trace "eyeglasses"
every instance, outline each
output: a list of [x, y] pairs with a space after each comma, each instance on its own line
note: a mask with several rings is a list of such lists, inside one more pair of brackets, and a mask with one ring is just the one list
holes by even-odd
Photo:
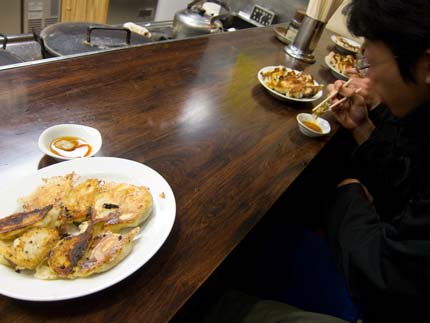
[[[372, 64], [370, 64], [365, 56], [359, 56], [357, 59], [357, 61], [355, 67], [360, 77], [366, 77], [368, 73], [368, 69], [373, 66], [383, 64], [393, 60], [391, 58], [379, 61]], [[395, 61], [397, 59], [399, 58], [396, 56], [394, 56]]]

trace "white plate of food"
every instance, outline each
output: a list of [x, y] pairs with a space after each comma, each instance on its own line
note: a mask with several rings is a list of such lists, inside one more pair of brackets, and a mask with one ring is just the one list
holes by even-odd
[[345, 71], [349, 68], [354, 68], [356, 64], [356, 60], [355, 56], [351, 55], [344, 55], [331, 51], [325, 58], [325, 63], [330, 69], [333, 75], [338, 78], [345, 80], [347, 80], [349, 77]]
[[258, 71], [257, 75], [260, 82], [269, 92], [272, 96], [285, 101], [310, 102], [317, 100], [323, 95], [322, 86], [309, 74], [285, 67], [285, 66], [279, 66], [268, 66], [263, 68]]
[[275, 32], [275, 36], [278, 40], [287, 45], [291, 43], [291, 42], [292, 41], [287, 38], [286, 37], [288, 29], [288, 25], [286, 26], [277, 26], [273, 28], [274, 32]]
[[348, 38], [336, 35], [331, 35], [331, 39], [334, 43], [335, 44], [338, 51], [344, 54], [357, 54], [360, 52], [361, 48], [361, 44], [355, 41]]
[[[142, 267], [161, 247], [169, 235], [174, 223], [176, 211], [175, 198], [171, 188], [165, 179], [153, 169], [138, 162], [119, 158], [107, 157], [92, 157], [72, 160], [49, 166], [21, 179], [17, 179], [0, 192], [1, 199], [0, 218], [4, 218], [14, 213], [21, 211], [23, 206], [21, 198], [27, 197], [34, 192], [36, 188], [45, 183], [44, 179], [61, 178], [74, 173], [80, 176], [81, 182], [96, 179], [101, 183], [120, 183], [125, 186], [140, 187], [147, 189], [152, 197], [152, 212], [146, 220], [139, 225], [140, 231], [137, 236], [133, 237], [133, 246], [130, 253], [122, 260], [107, 271], [83, 278], [45, 280], [34, 278], [34, 271], [25, 270], [16, 272], [13, 268], [0, 264], [0, 293], [13, 298], [32, 301], [55, 301], [75, 298], [91, 294], [113, 285], [124, 279]], [[107, 209], [119, 207], [104, 203], [103, 207]], [[5, 244], [7, 240], [0, 241]], [[120, 236], [118, 240], [123, 240]]]

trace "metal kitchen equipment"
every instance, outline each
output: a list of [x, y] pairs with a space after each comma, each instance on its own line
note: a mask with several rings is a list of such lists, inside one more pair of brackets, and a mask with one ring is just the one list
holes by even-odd
[[107, 25], [83, 23], [58, 23], [47, 27], [43, 29], [40, 35], [41, 40], [46, 51], [52, 56], [61, 56], [89, 52], [99, 51], [103, 49], [115, 48], [148, 43], [152, 41], [147, 38], [130, 32], [129, 30], [122, 27], [115, 27]]
[[8, 39], [6, 35], [2, 34], [0, 34], [0, 39], [2, 43], [0, 51], [0, 66], [5, 65], [13, 64], [23, 62], [23, 60], [18, 57], [10, 52], [6, 51], [6, 47], [8, 42]]
[[[8, 35], [7, 38], [7, 46], [6, 51], [2, 49], [4, 42], [4, 38], [0, 36], [0, 70], [3, 70], [15, 67], [19, 60], [20, 66], [27, 66], [40, 63], [46, 59], [50, 59], [54, 56], [58, 56], [42, 48], [44, 44], [44, 40], [39, 37], [36, 33], [30, 34]], [[151, 34], [150, 38], [145, 41], [152, 43], [165, 40], [172, 39], [172, 21], [160, 21], [156, 22], [144, 23], [143, 25], [139, 24], [138, 26], [143, 27]], [[79, 52], [76, 47], [72, 54], [77, 56], [83, 54], [88, 53], [88, 46], [86, 46], [83, 53]], [[126, 45], [126, 34], [123, 30], [119, 35], [122, 37], [119, 41]], [[79, 37], [83, 43], [86, 41], [86, 28]], [[130, 45], [131, 46], [135, 45], [134, 39], [136, 36], [132, 31]], [[93, 54], [104, 50], [97, 47], [93, 47]], [[95, 35], [91, 35], [91, 44], [94, 40], [98, 40], [94, 38], [99, 31], [94, 31]], [[64, 35], [63, 40], [67, 42], [72, 40]], [[8, 59], [12, 55], [17, 57], [13, 60]], [[61, 56], [66, 55], [64, 52]]]
[[324, 30], [326, 23], [312, 18], [306, 15], [293, 42], [289, 45], [284, 47], [285, 52], [286, 52], [291, 56], [300, 60], [304, 61], [308, 63], [315, 63], [315, 58], [313, 54], [312, 54]]
[[31, 33], [33, 32], [40, 33], [43, 28], [52, 24], [59, 22], [61, 17], [61, 10], [62, 2], [64, 3], [66, 1], [56, 0], [21, 0], [22, 16], [22, 25], [24, 33]]
[[[223, 25], [220, 19], [228, 18], [230, 15], [230, 7], [222, 1], [216, 0], [207, 1], [195, 0], [188, 4], [186, 9], [179, 11], [174, 15], [173, 26], [173, 34], [174, 38], [184, 38], [192, 36], [204, 35], [222, 32], [223, 30]], [[228, 12], [221, 15], [213, 16], [208, 15], [203, 7], [204, 2], [212, 2], [218, 4]]]
[[306, 16], [305, 16], [294, 41], [294, 42], [284, 49], [289, 55], [293, 57], [308, 63], [314, 63], [315, 61], [314, 55], [312, 54], [321, 36], [327, 22], [343, 1], [344, 0], [310, 0], [306, 12]]
[[304, 10], [300, 9], [297, 9], [295, 15], [293, 19], [288, 26], [287, 31], [284, 37], [288, 44], [293, 43], [296, 36], [303, 20], [306, 14]]

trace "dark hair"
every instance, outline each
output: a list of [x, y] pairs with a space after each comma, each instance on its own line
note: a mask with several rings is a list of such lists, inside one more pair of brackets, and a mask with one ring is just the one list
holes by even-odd
[[353, 0], [345, 10], [349, 14], [348, 21], [348, 28], [354, 35], [371, 40], [383, 42], [391, 51], [393, 55], [398, 57], [397, 61], [401, 75], [405, 81], [416, 81], [415, 70], [419, 57], [424, 54], [425, 50], [430, 48], [430, 0]]

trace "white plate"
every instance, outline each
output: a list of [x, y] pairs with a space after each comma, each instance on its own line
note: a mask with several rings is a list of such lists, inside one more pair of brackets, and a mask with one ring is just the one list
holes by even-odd
[[[118, 265], [106, 272], [85, 278], [73, 280], [40, 280], [25, 272], [17, 273], [10, 268], [0, 265], [0, 294], [21, 300], [42, 301], [55, 301], [75, 298], [93, 293], [106, 288], [124, 279], [133, 273], [146, 263], [159, 249], [167, 238], [173, 226], [176, 212], [176, 205], [173, 193], [169, 185], [161, 175], [149, 167], [134, 161], [124, 159], [108, 157], [93, 157], [62, 162], [42, 169], [31, 175], [14, 182], [1, 192], [0, 217], [4, 217], [20, 209], [16, 198], [28, 195], [38, 186], [42, 183], [42, 178], [63, 175], [74, 172], [81, 176], [83, 180], [89, 178], [94, 178], [147, 186], [152, 194], [154, 202], [154, 212], [141, 227], [140, 238], [136, 240], [132, 252], [122, 261]], [[160, 193], [164, 193], [165, 197], [161, 198]]]
[[341, 73], [340, 72], [337, 68], [330, 63], [330, 55], [329, 53], [326, 57], [325, 55], [325, 63], [330, 69], [332, 73], [335, 77], [343, 80], [347, 80], [349, 79], [348, 76], [345, 75]]
[[[332, 34], [331, 39], [335, 44], [341, 52], [349, 54], [351, 53], [356, 54], [360, 52], [360, 47], [361, 45], [357, 42], [353, 40], [341, 36], [333, 35]], [[357, 49], [354, 49], [346, 47], [339, 39], [340, 39], [344, 42], [353, 46], [357, 47]]]
[[[258, 71], [257, 76], [259, 81], [269, 92], [269, 93], [275, 97], [285, 101], [309, 102], [311, 102], [320, 99], [323, 93], [323, 90], [320, 90], [317, 94], [310, 98], [302, 98], [304, 99], [293, 98], [282, 94], [272, 89], [268, 86], [265, 83], [261, 74], [262, 73], [272, 70], [279, 67], [282, 68], [285, 66], [268, 66], [263, 68]], [[314, 82], [315, 85], [319, 85], [319, 84], [315, 79]], [[287, 68], [286, 68], [289, 72], [293, 69]], [[296, 70], [295, 70], [297, 72], [301, 72]]]
[[284, 36], [286, 36], [286, 32], [288, 29], [288, 25], [284, 25], [282, 26], [277, 26], [273, 28], [274, 32], [275, 32], [275, 36], [278, 40], [287, 45], [291, 43], [291, 41]]

